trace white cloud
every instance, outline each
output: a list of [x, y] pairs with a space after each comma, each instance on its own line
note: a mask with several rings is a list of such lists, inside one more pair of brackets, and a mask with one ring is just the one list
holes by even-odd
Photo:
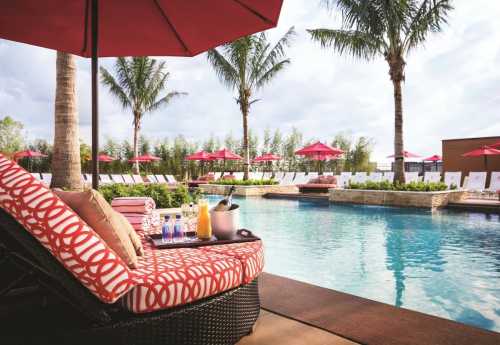
[[[393, 118], [392, 86], [389, 80], [386, 63], [381, 59], [370, 62], [356, 61], [348, 57], [341, 57], [311, 42], [304, 29], [310, 28], [338, 26], [338, 18], [333, 18], [314, 1], [287, 0], [284, 5], [279, 26], [269, 32], [270, 39], [276, 39], [294, 24], [299, 35], [289, 53], [292, 63], [272, 84], [257, 95], [262, 100], [253, 106], [250, 116], [250, 126], [260, 135], [265, 128], [280, 128], [286, 132], [294, 125], [304, 132], [306, 138], [329, 140], [339, 131], [351, 131], [355, 134], [373, 137], [376, 143], [374, 156], [379, 161], [392, 152]], [[498, 90], [500, 83], [500, 25], [497, 19], [500, 3], [489, 0], [468, 1], [457, 0], [444, 32], [431, 37], [424, 47], [413, 52], [407, 59], [407, 79], [404, 88], [405, 143], [408, 150], [424, 155], [440, 153], [441, 139], [457, 137], [498, 135], [500, 131], [500, 96]], [[223, 137], [231, 131], [235, 136], [241, 134], [241, 116], [232, 93], [220, 84], [203, 56], [192, 58], [166, 58], [171, 76], [170, 89], [189, 92], [188, 96], [175, 100], [172, 105], [146, 117], [143, 124], [143, 132], [154, 138], [171, 137], [180, 133], [193, 140], [201, 141], [212, 133]], [[25, 123], [30, 140], [41, 136], [51, 140], [53, 133], [52, 123], [55, 81], [55, 52], [48, 50], [0, 40], [0, 115], [10, 115]], [[101, 137], [110, 136], [120, 140], [132, 138], [131, 116], [101, 86], [100, 93]], [[90, 60], [78, 58], [78, 87], [81, 133], [85, 140], [90, 141]], [[100, 61], [103, 66], [111, 68], [114, 60], [107, 58]]]

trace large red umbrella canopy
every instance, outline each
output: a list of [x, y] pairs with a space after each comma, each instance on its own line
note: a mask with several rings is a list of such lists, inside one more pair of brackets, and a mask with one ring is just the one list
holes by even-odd
[[262, 162], [277, 161], [282, 159], [282, 157], [278, 155], [275, 155], [271, 153], [267, 153], [257, 157], [252, 161], [255, 162]]
[[[277, 25], [283, 0], [142, 0], [101, 0], [96, 2], [98, 6], [98, 57], [125, 56], [193, 56], [212, 48], [250, 34], [271, 28]], [[16, 0], [0, 2], [0, 37], [6, 39], [52, 49], [86, 57], [91, 57], [92, 38], [91, 31], [92, 0]]]
[[488, 145], [488, 146], [496, 149], [500, 149], [500, 141], [498, 142], [497, 142], [491, 145]]
[[329, 146], [318, 141], [311, 145], [305, 147], [295, 152], [296, 155], [301, 155], [315, 157], [313, 156], [319, 157], [336, 156], [345, 152], [338, 148], [333, 148]]
[[240, 160], [244, 159], [240, 156], [225, 148], [210, 154], [210, 157], [214, 159], [225, 160]]
[[[404, 157], [405, 158], [417, 158], [422, 157], [418, 155], [405, 150], [402, 153], [402, 154]], [[394, 153], [393, 155], [387, 156], [387, 158], [393, 158], [395, 157]]]
[[442, 161], [442, 157], [439, 155], [435, 155], [428, 157], [422, 160], [424, 161], [428, 161], [435, 162]]
[[98, 157], [99, 162], [111, 162], [116, 160], [115, 158], [105, 154], [100, 154]]
[[28, 158], [37, 158], [46, 157], [48, 156], [44, 154], [36, 151], [26, 150], [22, 151], [21, 151], [14, 153], [13, 157], [15, 158], [13, 159]]
[[500, 155], [500, 150], [492, 148], [493, 147], [487, 146], [483, 146], [479, 148], [462, 154], [463, 157], [476, 157], [494, 155]]
[[212, 157], [210, 153], [207, 152], [202, 150], [193, 154], [186, 156], [185, 160], [200, 161], [211, 161], [215, 159], [215, 158]]
[[134, 157], [131, 159], [129, 159], [129, 162], [132, 163], [137, 163], [135, 162], [144, 163], [149, 163], [155, 161], [161, 160], [161, 158], [149, 154], [145, 154], [143, 155]]

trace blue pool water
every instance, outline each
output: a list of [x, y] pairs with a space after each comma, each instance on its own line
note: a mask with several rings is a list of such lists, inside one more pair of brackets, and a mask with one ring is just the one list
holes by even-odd
[[[386, 303], [430, 314], [500, 332], [500, 216], [475, 213], [462, 213], [443, 210], [432, 213], [424, 210], [352, 205], [333, 205], [299, 201], [255, 198], [234, 199], [241, 207], [241, 226], [252, 230], [264, 240], [266, 249], [266, 260], [265, 271]], [[213, 202], [221, 197], [209, 197]]]

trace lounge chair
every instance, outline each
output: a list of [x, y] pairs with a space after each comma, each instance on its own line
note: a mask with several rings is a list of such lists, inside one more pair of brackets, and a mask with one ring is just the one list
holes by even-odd
[[428, 182], [437, 183], [441, 181], [441, 176], [440, 172], [431, 172], [427, 171], [424, 175], [424, 182]]
[[338, 179], [337, 178], [337, 183], [338, 187], [343, 188], [349, 186], [351, 178], [352, 178], [352, 173], [350, 172], [341, 172]]
[[132, 176], [127, 174], [122, 174], [124, 175], [121, 175], [124, 181], [124, 183], [129, 184], [135, 184], [135, 182]]
[[174, 185], [178, 184], [178, 183], [174, 176], [172, 175], [165, 175], [166, 179], [168, 183]]
[[144, 182], [144, 181], [140, 175], [135, 175], [137, 174], [133, 175], [132, 174], [133, 181], [134, 179], [135, 184], [143, 184]]
[[419, 173], [417, 172], [405, 172], [405, 182], [407, 183], [418, 182], [419, 178]]
[[383, 181], [387, 181], [392, 183], [394, 179], [394, 172], [390, 171], [392, 172], [384, 172], [383, 175]]
[[158, 183], [164, 184], [168, 184], [168, 182], [163, 175], [155, 175], [155, 177]]
[[444, 175], [444, 183], [449, 187], [447, 188], [451, 188], [451, 185], [455, 185], [458, 188], [462, 187], [461, 186], [461, 176], [463, 174], [459, 171], [457, 172], [445, 172]]
[[304, 172], [297, 172], [293, 181], [294, 186], [295, 185], [304, 184], [308, 182], [308, 179]]
[[124, 179], [123, 179], [122, 175], [115, 174], [111, 174], [111, 179], [113, 183], [116, 183], [121, 184], [125, 183]]
[[493, 171], [491, 174], [490, 184], [487, 191], [496, 192], [500, 191], [500, 171]]
[[366, 183], [367, 179], [367, 173], [365, 172], [356, 172], [354, 176], [351, 178], [351, 182], [358, 183]]
[[154, 184], [158, 183], [158, 181], [154, 175], [147, 175], [148, 182], [150, 183], [154, 183]]
[[249, 178], [253, 180], [261, 180], [263, 175], [263, 173], [261, 172], [250, 172], [249, 174]]
[[42, 180], [41, 178], [41, 180], [44, 185], [49, 186], [51, 185], [52, 175], [51, 173], [41, 173]]
[[283, 177], [279, 182], [280, 185], [293, 185], [293, 182], [295, 174], [294, 172], [286, 172]]
[[[2, 328], [2, 339], [14, 339], [8, 343], [53, 344], [65, 343], [82, 344], [102, 343], [117, 344], [185, 344], [230, 345], [251, 332], [260, 310], [257, 278], [262, 268], [263, 253], [258, 242], [245, 247], [242, 256], [230, 246], [205, 247], [190, 251], [189, 259], [185, 261], [181, 250], [157, 250], [148, 245], [137, 270], [129, 268], [119, 256], [61, 200], [15, 163], [0, 156], [0, 246], [3, 264], [8, 265], [7, 271], [15, 270], [20, 278], [2, 287], [2, 301], [9, 305], [9, 324], [20, 325], [14, 329]], [[24, 310], [19, 303], [25, 292], [27, 277], [38, 289], [23, 302]], [[46, 238], [58, 239], [64, 230], [64, 240], [47, 241]], [[35, 323], [29, 332], [18, 332]], [[183, 272], [191, 272], [186, 279]], [[24, 193], [17, 193], [21, 187]], [[247, 251], [254, 252], [248, 257]], [[143, 243], [148, 243], [144, 236]]]
[[92, 174], [84, 174], [84, 178], [86, 183], [88, 184], [92, 184]]
[[244, 174], [244, 172], [236, 172], [233, 174], [236, 180], [243, 180]]
[[383, 178], [383, 176], [381, 172], [371, 172], [367, 178], [367, 181], [369, 181], [377, 183], [382, 182]]
[[113, 180], [111, 179], [109, 175], [105, 174], [100, 174], [99, 177], [99, 179], [102, 185], [106, 185], [113, 184]]
[[469, 172], [467, 183], [465, 185], [465, 189], [472, 191], [484, 191], [485, 189], [486, 182], [487, 172]]
[[306, 176], [308, 181], [315, 179], [319, 176], [318, 172], [309, 172]]
[[298, 184], [299, 192], [304, 193], [328, 193], [330, 188], [336, 188], [337, 184], [336, 177], [332, 175], [326, 176], [321, 175], [315, 178], [311, 179], [305, 184]]

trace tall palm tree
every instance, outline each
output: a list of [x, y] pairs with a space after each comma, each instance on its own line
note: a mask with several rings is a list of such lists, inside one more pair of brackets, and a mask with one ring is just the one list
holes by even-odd
[[248, 179], [250, 161], [249, 148], [248, 123], [248, 115], [252, 104], [258, 101], [257, 99], [252, 99], [252, 95], [271, 81], [286, 65], [290, 63], [290, 59], [285, 58], [285, 48], [289, 46], [292, 38], [296, 34], [292, 26], [288, 31], [274, 46], [269, 43], [265, 33], [257, 34], [241, 38], [231, 43], [226, 44], [217, 49], [210, 50], [208, 53], [208, 61], [212, 66], [220, 80], [229, 88], [237, 91], [236, 101], [240, 108], [242, 114], [243, 126], [243, 142], [242, 147], [244, 154], [244, 180]]
[[342, 15], [342, 22], [341, 29], [320, 29], [308, 30], [313, 40], [318, 42], [324, 47], [332, 48], [340, 54], [349, 54], [357, 58], [368, 60], [381, 56], [387, 61], [389, 68], [389, 75], [393, 84], [395, 111], [395, 130], [394, 141], [395, 171], [394, 182], [404, 183], [403, 128], [402, 83], [405, 79], [405, 59], [408, 52], [423, 44], [429, 34], [441, 31], [442, 25], [446, 23], [448, 12], [453, 9], [449, 0], [322, 0], [328, 9], [338, 8]]
[[56, 69], [55, 122], [54, 143], [52, 161], [52, 173], [51, 188], [55, 187], [76, 190], [82, 189], [80, 150], [79, 125], [76, 91], [76, 69], [75, 58], [72, 54], [57, 52]]
[[[148, 57], [139, 57], [125, 58], [121, 57], [116, 59], [114, 68], [115, 70], [116, 78], [109, 72], [105, 68], [101, 67], [101, 82], [108, 87], [110, 92], [119, 100], [124, 109], [128, 109], [132, 110], [134, 131], [133, 142], [133, 148], [135, 157], [139, 155], [139, 134], [143, 117], [146, 113], [154, 111], [169, 104], [173, 98], [187, 94], [182, 92], [173, 91], [160, 96], [165, 89], [170, 73], [166, 72], [165, 61], [159, 62]], [[134, 173], [139, 174], [139, 162], [134, 163]]]

